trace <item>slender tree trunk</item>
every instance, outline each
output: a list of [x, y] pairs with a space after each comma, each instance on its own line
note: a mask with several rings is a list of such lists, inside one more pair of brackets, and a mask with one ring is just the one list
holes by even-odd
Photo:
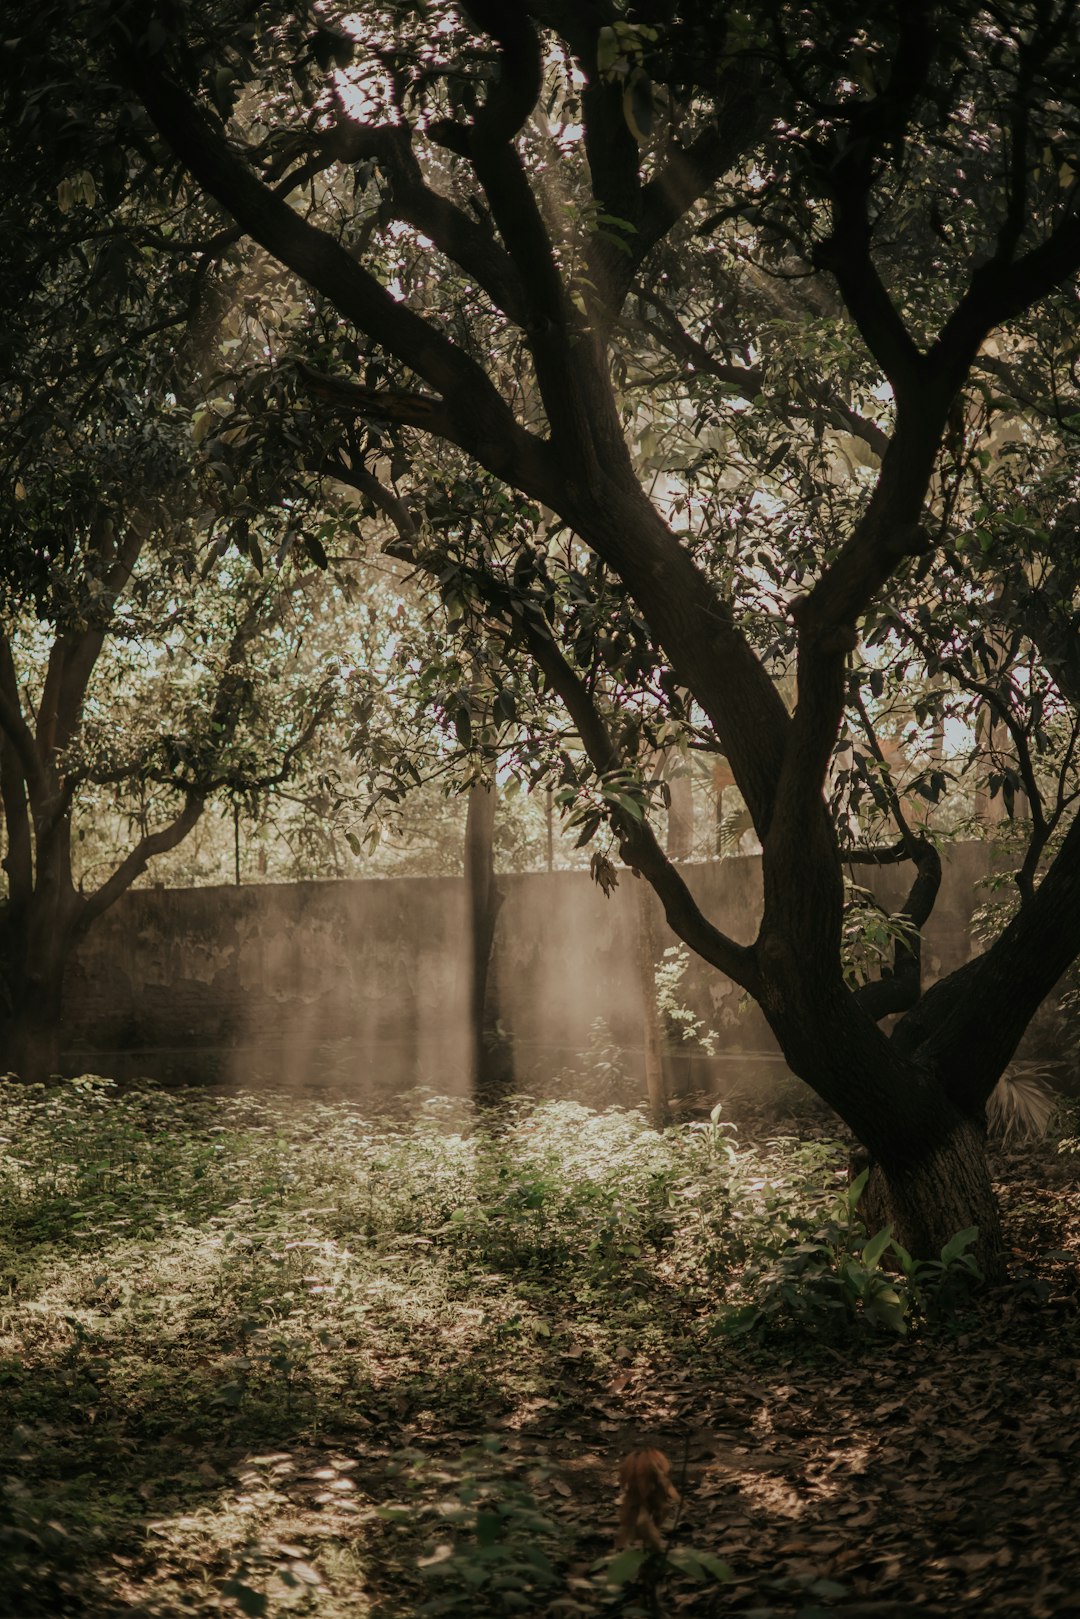
[[694, 805], [691, 778], [685, 769], [667, 777], [670, 800], [667, 815], [667, 852], [670, 859], [677, 860], [688, 860], [692, 857], [694, 836]]
[[645, 1084], [651, 1120], [657, 1129], [661, 1129], [671, 1120], [663, 1060], [660, 1023], [656, 994], [655, 965], [655, 937], [653, 923], [653, 891], [643, 878], [636, 882], [638, 966], [642, 1016], [642, 1034]]
[[469, 791], [465, 844], [465, 871], [471, 943], [469, 1011], [474, 1091], [477, 1100], [488, 1106], [504, 1097], [513, 1085], [512, 1047], [500, 1027], [496, 985], [492, 982], [491, 961], [496, 922], [501, 899], [495, 877], [493, 849], [496, 790], [476, 782]]

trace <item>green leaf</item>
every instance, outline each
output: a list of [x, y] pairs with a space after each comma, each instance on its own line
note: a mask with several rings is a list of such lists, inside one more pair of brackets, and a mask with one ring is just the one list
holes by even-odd
[[600, 826], [602, 817], [599, 812], [591, 812], [583, 820], [581, 832], [575, 842], [574, 847], [581, 848], [591, 840]]
[[889, 1244], [892, 1236], [892, 1226], [888, 1225], [869, 1240], [863, 1248], [861, 1257], [864, 1265], [868, 1268], [876, 1267]]
[[597, 1565], [598, 1569], [603, 1571], [606, 1583], [615, 1587], [621, 1587], [635, 1580], [650, 1554], [639, 1548], [630, 1548], [616, 1554], [610, 1559]]
[[305, 533], [301, 536], [304, 546], [312, 560], [319, 568], [325, 570], [328, 566], [328, 556], [320, 540], [314, 535]]
[[849, 1186], [847, 1190], [847, 1202], [850, 1209], [854, 1210], [864, 1192], [870, 1173], [869, 1168], [862, 1171]]
[[896, 1255], [906, 1276], [910, 1276], [916, 1266], [912, 1254], [893, 1237], [891, 1244], [893, 1251]]
[[458, 740], [462, 747], [469, 748], [472, 740], [472, 728], [471, 717], [467, 706], [461, 705], [454, 711], [453, 720], [454, 727]]
[[979, 1234], [979, 1226], [973, 1226], [957, 1233], [941, 1250], [940, 1259], [943, 1266], [948, 1266], [965, 1254], [967, 1249], [971, 1247], [977, 1239]]
[[864, 1307], [866, 1315], [877, 1323], [902, 1336], [908, 1332], [907, 1310], [904, 1302], [894, 1288], [878, 1288], [865, 1300]]
[[730, 1581], [733, 1577], [732, 1569], [721, 1560], [707, 1553], [702, 1553], [691, 1547], [680, 1547], [669, 1550], [667, 1554], [667, 1561], [681, 1572], [701, 1583], [712, 1581], [723, 1583]]
[[792, 442], [789, 438], [783, 442], [773, 453], [769, 458], [762, 469], [762, 476], [766, 476], [775, 471], [783, 461], [792, 447]]
[[604, 794], [605, 799], [616, 804], [635, 821], [641, 822], [644, 818], [644, 811], [643, 806], [639, 800], [628, 794], [620, 792], [609, 792]]

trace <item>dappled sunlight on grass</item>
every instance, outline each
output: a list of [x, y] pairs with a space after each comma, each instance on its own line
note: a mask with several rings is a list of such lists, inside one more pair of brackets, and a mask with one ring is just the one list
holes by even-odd
[[[518, 1444], [557, 1414], [568, 1379], [616, 1374], [632, 1338], [641, 1356], [703, 1321], [695, 1296], [716, 1300], [717, 1254], [694, 1256], [733, 1207], [728, 1189], [736, 1151], [719, 1126], [656, 1135], [636, 1113], [596, 1113], [572, 1103], [525, 1104], [480, 1120], [461, 1102], [429, 1097], [402, 1121], [370, 1120], [345, 1106], [113, 1087], [91, 1079], [50, 1091], [6, 1087], [1, 1171], [9, 1259], [0, 1358], [19, 1481], [7, 1496], [20, 1600], [29, 1613], [72, 1601], [95, 1605], [94, 1580], [167, 1606], [183, 1587], [189, 1607], [312, 1603], [334, 1613], [333, 1570], [347, 1566], [354, 1589], [370, 1541], [397, 1578], [413, 1582], [447, 1488], [467, 1517], [477, 1461], [431, 1466], [423, 1446], [450, 1426], [463, 1453], [493, 1428]], [[770, 1230], [781, 1195], [755, 1172], [753, 1198]], [[65, 1555], [49, 1554], [47, 1524], [56, 1523]], [[493, 1480], [506, 1464], [483, 1450], [483, 1468]]]
[[447, 1614], [500, 1613], [495, 1574], [535, 1613], [565, 1587], [585, 1614], [605, 1607], [617, 1453], [641, 1433], [736, 1423], [733, 1440], [685, 1441], [687, 1489], [782, 1528], [844, 1496], [866, 1446], [857, 1436], [800, 1479], [790, 1437], [797, 1391], [782, 1375], [757, 1393], [774, 1340], [786, 1364], [809, 1345], [868, 1339], [879, 1327], [838, 1284], [866, 1240], [848, 1210], [844, 1150], [835, 1143], [782, 1138], [751, 1146], [717, 1118], [656, 1134], [637, 1113], [522, 1102], [485, 1118], [458, 1101], [417, 1097], [411, 1116], [369, 1120], [347, 1105], [137, 1089], [117, 1095], [102, 1081], [50, 1090], [4, 1087], [0, 1189], [0, 1408], [5, 1436], [0, 1503], [0, 1610], [39, 1619], [56, 1614], [317, 1614], [320, 1619], [397, 1616], [438, 1598]]

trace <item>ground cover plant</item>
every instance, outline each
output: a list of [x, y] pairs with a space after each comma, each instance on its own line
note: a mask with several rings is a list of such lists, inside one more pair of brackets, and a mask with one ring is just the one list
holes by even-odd
[[[1063, 1612], [1080, 1575], [1067, 1483], [1080, 1447], [1074, 1335], [1080, 1224], [1079, 1155], [1043, 1146], [1038, 1193], [1018, 1148], [998, 1158], [998, 1178], [1017, 1248], [1010, 1283], [983, 1300], [967, 1298], [970, 1239], [922, 1268], [858, 1225], [845, 1145], [768, 1126], [738, 1132], [716, 1115], [655, 1133], [636, 1112], [524, 1101], [490, 1117], [435, 1095], [396, 1120], [368, 1118], [347, 1102], [132, 1088], [89, 1077], [49, 1088], [8, 1085], [0, 1098], [0, 1612], [28, 1616], [74, 1614], [491, 1614], [904, 1612], [916, 1597], [932, 1612]], [[668, 1561], [613, 1551], [617, 1460], [639, 1442], [668, 1452], [684, 1505], [671, 1530]]]

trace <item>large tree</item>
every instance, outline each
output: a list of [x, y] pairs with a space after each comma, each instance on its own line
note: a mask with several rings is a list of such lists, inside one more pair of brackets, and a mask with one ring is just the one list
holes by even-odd
[[[599, 780], [593, 811], [612, 827], [623, 857], [656, 888], [675, 933], [759, 1002], [792, 1068], [838, 1111], [880, 1164], [899, 1237], [921, 1254], [973, 1223], [991, 1265], [1000, 1240], [981, 1136], [984, 1103], [1038, 1005], [1080, 948], [1080, 824], [1064, 815], [1027, 873], [1017, 913], [991, 948], [922, 995], [916, 933], [931, 909], [940, 871], [932, 843], [905, 819], [895, 848], [867, 853], [915, 863], [903, 944], [891, 971], [856, 989], [844, 980], [842, 842], [824, 796], [856, 669], [872, 670], [893, 606], [940, 676], [952, 629], [917, 597], [935, 567], [964, 574], [963, 602], [994, 602], [1031, 576], [1001, 522], [972, 567], [958, 536], [971, 530], [964, 431], [991, 339], [1053, 391], [1024, 333], [1048, 307], [1075, 332], [1080, 26], [1075, 0], [905, 0], [881, 6], [694, 4], [471, 0], [465, 5], [295, 8], [45, 5], [25, 32], [28, 61], [38, 23], [51, 29], [52, 75], [121, 101], [120, 140], [162, 138], [181, 172], [221, 209], [223, 239], [240, 232], [293, 273], [332, 334], [300, 372], [310, 403], [340, 423], [339, 444], [321, 438], [324, 471], [380, 481], [432, 439], [535, 506], [536, 520], [461, 559], [446, 553], [464, 534], [420, 524], [419, 565], [456, 569], [563, 705]], [[738, 944], [703, 915], [649, 827], [637, 727], [619, 712], [628, 661], [636, 681], [726, 757], [763, 847], [763, 914], [756, 940]], [[681, 502], [641, 473], [640, 353], [666, 351], [652, 381], [703, 443]], [[1068, 564], [1044, 657], [1055, 671], [1076, 659]], [[845, 447], [862, 472], [841, 486], [829, 468]], [[1028, 601], [1024, 633], [1041, 648], [1037, 607]], [[569, 535], [554, 583], [549, 536]]]

